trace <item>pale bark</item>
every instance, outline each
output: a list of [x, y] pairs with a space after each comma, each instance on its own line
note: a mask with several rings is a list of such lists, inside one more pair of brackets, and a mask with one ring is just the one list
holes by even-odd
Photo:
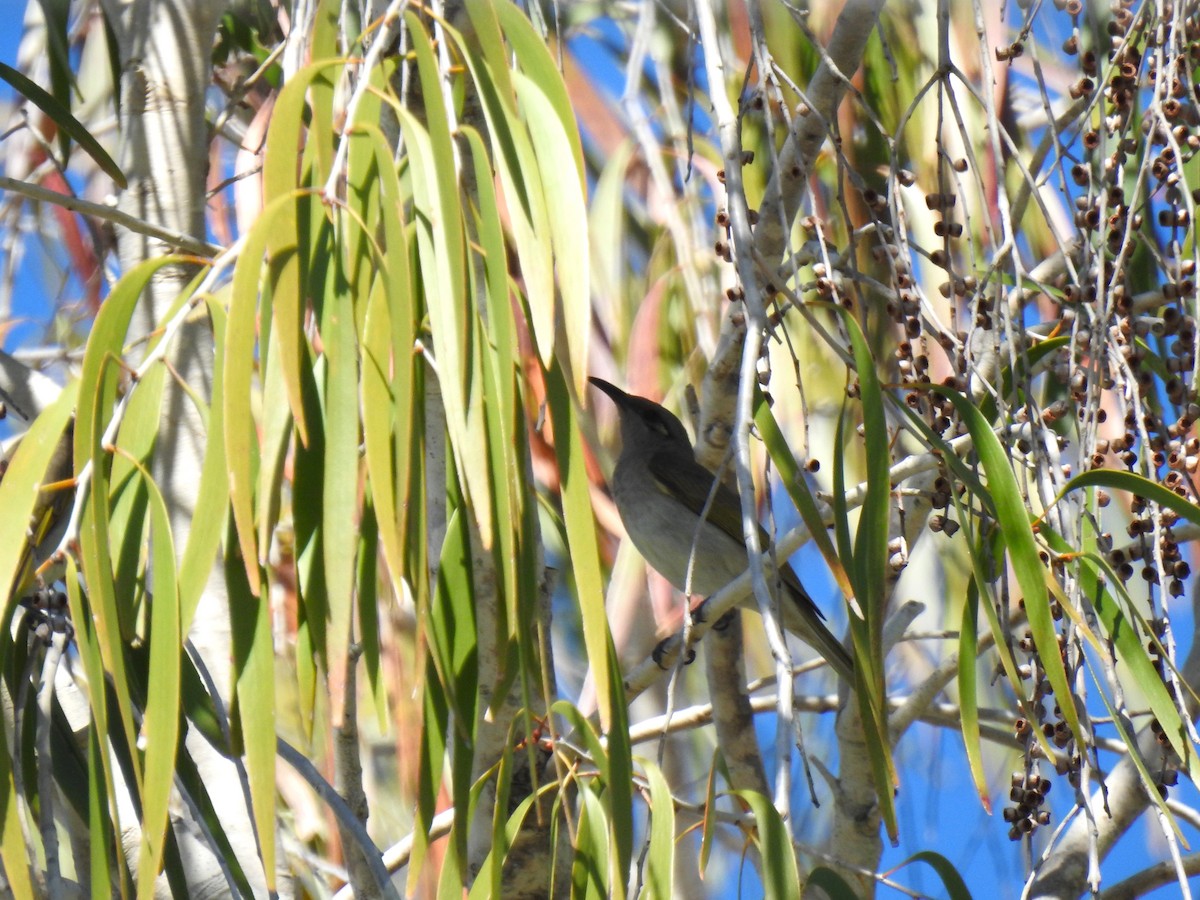
[[[885, 0], [849, 0], [840, 14], [821, 63], [805, 90], [805, 104], [793, 112], [792, 125], [779, 152], [771, 161], [772, 171], [753, 231], [742, 186], [740, 125], [719, 95], [714, 97], [724, 159], [730, 242], [745, 302], [731, 304], [724, 319], [719, 346], [704, 380], [696, 458], [714, 470], [733, 454], [742, 492], [752, 491], [748, 465], [748, 394], [761, 351], [762, 336], [767, 323], [763, 297], [768, 286], [763, 266], [775, 267], [786, 251], [793, 222], [806, 195], [810, 168], [825, 143], [850, 78], [856, 71]], [[856, 704], [851, 702], [838, 719], [841, 776], [828, 778], [835, 796], [833, 837], [829, 845], [835, 854], [873, 870], [881, 856], [880, 822], [865, 739]], [[701, 6], [699, 17], [710, 82], [722, 83], [719, 45], [712, 35], [712, 12]], [[866, 897], [874, 887], [847, 869], [844, 873]], [[753, 513], [752, 495], [743, 494], [743, 517]], [[779, 674], [786, 670], [779, 647], [775, 649]], [[775, 631], [774, 623], [767, 622], [769, 639]], [[776, 748], [783, 748], [783, 734], [778, 734]], [[780, 702], [791, 703], [786, 693]]]

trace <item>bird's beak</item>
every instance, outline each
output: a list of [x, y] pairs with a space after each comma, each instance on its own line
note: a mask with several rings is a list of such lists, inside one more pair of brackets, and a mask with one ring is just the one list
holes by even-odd
[[628, 404], [630, 397], [631, 396], [605, 380], [595, 377], [590, 377], [589, 380], [593, 385], [611, 398], [615, 402], [619, 409], [625, 408]]

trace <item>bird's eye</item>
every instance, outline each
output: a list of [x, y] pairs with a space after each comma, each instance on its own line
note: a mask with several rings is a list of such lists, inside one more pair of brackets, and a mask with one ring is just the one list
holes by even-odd
[[664, 437], [671, 437], [671, 431], [666, 421], [661, 418], [656, 416], [651, 419], [649, 423], [652, 429]]

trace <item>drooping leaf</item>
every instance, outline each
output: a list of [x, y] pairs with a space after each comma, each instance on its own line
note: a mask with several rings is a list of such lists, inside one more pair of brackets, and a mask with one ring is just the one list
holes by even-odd
[[564, 365], [568, 368], [576, 396], [583, 396], [586, 387], [588, 347], [592, 326], [590, 278], [590, 257], [587, 222], [586, 186], [574, 164], [572, 144], [567, 129], [575, 130], [573, 116], [565, 126], [557, 115], [545, 93], [545, 85], [514, 72], [514, 81], [529, 130], [538, 137], [534, 144], [546, 207], [562, 314], [562, 333], [566, 340]]
[[[115, 183], [122, 190], [129, 186], [121, 169], [81, 122], [76, 119], [63, 99], [52, 95], [17, 70], [0, 61], [0, 76], [24, 97], [43, 111], [60, 128], [64, 141], [68, 137], [74, 140]], [[64, 160], [66, 155], [66, 147], [64, 143]]]
[[994, 504], [1006, 548], [1020, 587], [1033, 638], [1052, 688], [1059, 699], [1063, 716], [1078, 741], [1084, 743], [1084, 736], [1075, 706], [1057, 640], [1042, 563], [1030, 521], [1030, 515], [1013, 470], [1011, 459], [989, 424], [974, 405], [963, 395], [944, 387], [934, 387], [936, 391], [951, 401], [972, 437], [973, 445], [988, 480], [988, 491]]
[[979, 719], [977, 665], [979, 592], [976, 581], [973, 577], [969, 583], [963, 613], [959, 641], [958, 692], [962, 729], [962, 736], [971, 776], [985, 811], [991, 813], [992, 807], [982, 755]]
[[228, 552], [225, 569], [229, 592], [236, 704], [243, 742], [259, 851], [268, 888], [274, 890], [275, 876], [276, 777], [275, 772], [276, 744], [275, 661], [269, 594], [254, 594], [247, 573], [253, 567], [257, 570], [257, 562], [239, 559], [232, 535], [227, 540]]
[[215, 557], [225, 530], [226, 513], [229, 507], [229, 494], [225, 455], [224, 428], [224, 361], [227, 314], [225, 308], [214, 296], [206, 303], [213, 330], [214, 353], [213, 375], [205, 450], [195, 508], [179, 567], [180, 629], [184, 635], [189, 632], [194, 614], [214, 566]]
[[875, 368], [874, 357], [857, 321], [847, 310], [839, 309], [854, 354], [862, 409], [866, 459], [866, 493], [855, 538], [851, 576], [865, 621], [854, 615], [850, 615], [850, 628], [855, 647], [855, 690], [866, 734], [866, 741], [883, 822], [893, 843], [899, 838], [893, 794], [898, 781], [889, 738], [885, 677], [882, 667], [883, 651], [882, 633], [887, 600], [888, 544], [891, 509], [890, 436], [884, 411], [883, 393]]
[[620, 700], [610, 692], [612, 681], [608, 648], [611, 639], [603, 598], [603, 584], [582, 441], [575, 420], [575, 413], [563, 374], [556, 364], [545, 372], [548, 405], [554, 430], [555, 450], [560, 474], [563, 511], [586, 648], [597, 693], [597, 703], [602, 725], [606, 731], [612, 728], [617, 715], [613, 705]]
[[755, 829], [753, 837], [763, 861], [764, 898], [792, 898], [800, 896], [799, 873], [788, 827], [768, 798], [754, 790], [737, 790], [732, 793], [746, 803], [755, 816]]
[[142, 799], [142, 839], [139, 852], [138, 897], [152, 897], [168, 830], [168, 807], [174, 784], [175, 757], [179, 740], [180, 658], [182, 643], [180, 600], [176, 575], [176, 559], [166, 503], [148, 471], [139, 466], [141, 477], [146, 484], [151, 525], [154, 591], [150, 612], [150, 684], [141, 732], [144, 755], [144, 789]]
[[639, 763], [645, 775], [648, 785], [650, 813], [650, 833], [645, 876], [646, 896], [655, 900], [670, 900], [673, 896], [675, 851], [675, 821], [674, 800], [671, 794], [670, 784], [661, 769], [650, 760], [640, 759]]
[[914, 862], [922, 862], [929, 866], [935, 871], [946, 890], [950, 900], [971, 900], [971, 894], [958, 870], [946, 857], [932, 850], [925, 850], [912, 855], [903, 865], [907, 865]]

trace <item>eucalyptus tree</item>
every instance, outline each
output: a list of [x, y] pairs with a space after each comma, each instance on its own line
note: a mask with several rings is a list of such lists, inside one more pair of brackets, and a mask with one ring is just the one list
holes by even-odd
[[[598, 3], [83, 0], [29, 4], [18, 54], [0, 73], [16, 92], [3, 150], [4, 315], [48, 324], [0, 360], [0, 387], [14, 437], [0, 488], [0, 579], [8, 585], [1, 645], [0, 863], [13, 896], [388, 895], [443, 891], [502, 896], [732, 894], [733, 880], [773, 895], [869, 896], [882, 885], [1018, 896], [1130, 895], [1189, 876], [1196, 655], [1178, 614], [1190, 611], [1200, 373], [1195, 350], [1196, 63], [1200, 16], [1195, 4], [972, 3]], [[584, 390], [591, 373], [676, 409], [691, 428], [696, 458], [740, 494], [749, 571], [694, 613], [627, 542], [604, 480], [618, 451], [613, 414]], [[783, 634], [760, 521], [853, 653], [854, 683], [841, 683]], [[1119, 846], [1153, 829], [1159, 858], [1130, 864]]]

